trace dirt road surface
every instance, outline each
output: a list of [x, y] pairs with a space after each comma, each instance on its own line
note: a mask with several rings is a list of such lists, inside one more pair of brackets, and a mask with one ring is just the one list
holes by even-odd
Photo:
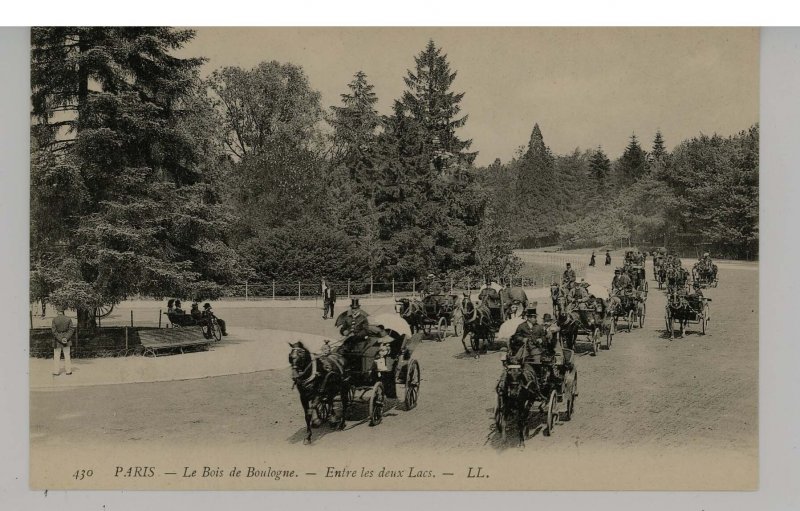
[[[720, 264], [720, 287], [708, 290], [712, 317], [707, 335], [700, 335], [698, 325], [691, 325], [685, 338], [670, 340], [665, 332], [665, 297], [651, 279], [644, 328], [616, 334], [611, 350], [591, 357], [585, 344], [576, 360], [580, 391], [573, 420], [556, 424], [553, 436], [545, 437], [535, 426], [525, 449], [571, 451], [600, 446], [606, 449], [633, 447], [730, 450], [758, 457], [758, 273], [756, 264]], [[67, 444], [92, 446], [98, 440], [121, 445], [191, 445], [199, 439], [221, 439], [227, 444], [245, 444], [261, 438], [268, 445], [301, 444], [305, 430], [301, 407], [286, 368], [261, 372], [184, 381], [97, 386], [59, 391], [32, 391], [30, 417], [32, 450]], [[426, 341], [415, 352], [423, 373], [418, 408], [406, 412], [401, 402], [391, 405], [379, 427], [368, 427], [366, 403], [358, 403], [349, 411], [346, 431], [331, 431], [327, 426], [315, 430], [314, 446], [380, 445], [382, 449], [432, 449], [443, 454], [487, 449], [500, 452], [517, 448], [511, 438], [504, 445], [493, 431], [494, 387], [501, 369], [500, 354], [494, 351], [477, 359], [465, 355], [458, 339], [451, 337], [442, 342]], [[256, 317], [246, 308], [217, 311], [233, 326], [290, 330], [333, 336], [333, 325], [307, 309], [258, 309]], [[611, 279], [611, 269], [593, 268], [593, 280]], [[648, 278], [652, 279], [652, 268], [648, 262]]]

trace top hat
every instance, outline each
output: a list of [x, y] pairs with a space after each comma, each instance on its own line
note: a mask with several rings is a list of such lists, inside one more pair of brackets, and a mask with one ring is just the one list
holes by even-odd
[[351, 301], [351, 308], [360, 308], [359, 298], [352, 298]]
[[203, 307], [204, 309], [208, 309], [212, 307], [211, 306], [208, 302], [206, 302]]

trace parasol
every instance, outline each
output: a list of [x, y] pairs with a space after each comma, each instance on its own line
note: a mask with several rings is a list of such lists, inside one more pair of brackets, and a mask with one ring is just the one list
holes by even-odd
[[525, 322], [525, 319], [521, 317], [512, 317], [512, 318], [504, 322], [501, 326], [497, 335], [498, 339], [499, 338], [507, 339], [512, 337], [516, 331], [517, 327], [522, 323]]
[[386, 313], [381, 313], [369, 318], [370, 325], [379, 326], [385, 330], [390, 330], [400, 335], [404, 335], [411, 338], [412, 333], [409, 325], [403, 318], [396, 314]]

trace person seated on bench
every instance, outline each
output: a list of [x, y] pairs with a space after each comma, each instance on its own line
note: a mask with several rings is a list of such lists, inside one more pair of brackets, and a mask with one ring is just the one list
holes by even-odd
[[191, 306], [190, 313], [191, 317], [199, 324], [201, 323], [203, 319], [203, 315], [199, 308], [199, 306], [197, 302], [193, 302]]
[[175, 299], [169, 299], [167, 304], [168, 308], [167, 313], [168, 315], [174, 313], [175, 309], [174, 307]]
[[213, 316], [215, 317], [220, 327], [223, 336], [227, 336], [226, 325], [225, 321], [214, 314], [211, 308], [210, 303], [204, 303], [204, 310], [201, 314], [201, 321], [209, 321], [210, 317]]
[[181, 307], [181, 302], [179, 299], [175, 299], [173, 313], [176, 314], [185, 314], [185, 312]]

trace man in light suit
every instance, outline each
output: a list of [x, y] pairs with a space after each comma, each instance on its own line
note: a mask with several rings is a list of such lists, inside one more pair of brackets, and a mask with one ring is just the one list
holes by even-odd
[[51, 329], [53, 334], [54, 362], [53, 375], [57, 377], [60, 373], [60, 363], [61, 355], [63, 352], [65, 364], [65, 372], [67, 376], [72, 374], [70, 350], [72, 343], [71, 338], [75, 331], [72, 320], [64, 315], [64, 308], [59, 308], [56, 316], [52, 321]]

